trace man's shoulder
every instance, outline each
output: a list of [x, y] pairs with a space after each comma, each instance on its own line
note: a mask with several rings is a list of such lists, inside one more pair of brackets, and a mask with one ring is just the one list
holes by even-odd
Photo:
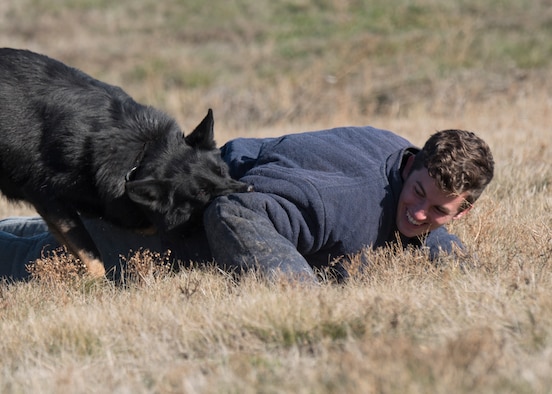
[[314, 130], [282, 135], [278, 137], [256, 138], [237, 138], [228, 142], [224, 147], [245, 147], [250, 150], [258, 150], [262, 146], [268, 144], [278, 145], [283, 141], [308, 141], [314, 145], [334, 142], [339, 141], [346, 143], [351, 143], [364, 141], [368, 141], [373, 143], [388, 144], [395, 146], [410, 146], [411, 144], [407, 139], [389, 130], [368, 126], [344, 126], [320, 130]]
[[363, 149], [370, 148], [389, 150], [396, 150], [407, 147], [413, 146], [407, 139], [391, 131], [370, 126], [348, 126], [346, 127], [339, 127], [323, 130], [311, 131], [300, 133], [286, 135], [281, 137], [282, 142], [286, 140], [302, 144], [304, 146], [310, 146], [325, 145], [342, 148], [349, 146], [356, 146]]
[[350, 126], [329, 129], [289, 134], [278, 137], [256, 139], [244, 138], [234, 140], [225, 145], [222, 150], [223, 157], [229, 166], [241, 169], [232, 176], [238, 176], [253, 167], [267, 164], [321, 171], [355, 173], [356, 169], [363, 171], [379, 168], [391, 154], [412, 146], [408, 140], [390, 131], [369, 126]]

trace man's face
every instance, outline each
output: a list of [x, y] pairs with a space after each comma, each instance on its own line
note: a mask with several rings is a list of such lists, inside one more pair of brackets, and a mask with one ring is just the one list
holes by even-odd
[[422, 235], [466, 214], [469, 209], [460, 212], [461, 205], [465, 198], [465, 194], [459, 195], [452, 195], [439, 189], [434, 179], [430, 177], [426, 167], [421, 169], [412, 171], [407, 177], [400, 195], [398, 205], [396, 222], [399, 232], [407, 237], [414, 237]]

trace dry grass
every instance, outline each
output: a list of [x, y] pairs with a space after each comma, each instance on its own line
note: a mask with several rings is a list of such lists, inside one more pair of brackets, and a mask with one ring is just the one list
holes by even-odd
[[4, 391], [55, 392], [69, 388], [73, 392], [101, 391], [140, 392], [429, 392], [482, 392], [545, 392], [549, 385], [551, 304], [549, 291], [551, 284], [551, 256], [524, 267], [481, 259], [478, 265], [463, 269], [451, 261], [437, 269], [419, 252], [396, 253], [390, 249], [370, 253], [371, 268], [341, 287], [326, 282], [316, 287], [291, 286], [287, 284], [266, 285], [254, 277], [247, 277], [239, 282], [215, 270], [186, 270], [177, 274], [151, 276], [149, 281], [128, 282], [125, 288], [85, 280], [22, 283], [1, 286], [2, 330], [5, 339], [2, 343], [2, 386]]
[[[436, 129], [451, 127], [472, 129], [489, 141], [497, 163], [496, 179], [468, 217], [452, 226], [478, 258], [461, 265], [447, 258], [435, 268], [422, 252], [387, 249], [369, 253], [370, 267], [342, 286], [324, 282], [315, 287], [294, 286], [287, 283], [267, 284], [250, 275], [239, 281], [213, 268], [169, 271], [169, 256], [140, 251], [128, 259], [129, 267], [123, 287], [108, 281], [92, 281], [82, 274], [80, 265], [60, 253], [36, 263], [30, 283], [0, 283], [0, 392], [267, 393], [405, 393], [448, 392], [550, 393], [552, 356], [552, 136], [548, 123], [552, 113], [549, 54], [545, 39], [549, 33], [550, 10], [546, 0], [519, 3], [514, 1], [420, 1], [421, 12], [408, 1], [374, 2], [370, 10], [382, 16], [353, 34], [354, 18], [350, 12], [357, 2], [308, 1], [264, 2], [213, 2], [209, 14], [199, 2], [185, 2], [201, 19], [185, 19], [175, 2], [75, 0], [17, 0], [0, 4], [0, 43], [5, 46], [28, 47], [64, 59], [107, 81], [120, 84], [143, 101], [169, 110], [189, 130], [210, 106], [214, 106], [220, 142], [240, 135], [261, 136], [348, 124], [369, 124], [399, 132], [420, 145]], [[299, 12], [317, 8], [319, 20], [332, 25], [332, 35], [317, 30], [331, 45], [325, 49], [314, 34], [301, 41], [281, 41], [290, 25], [278, 24], [267, 30], [269, 15], [279, 15], [278, 3]], [[2, 216], [32, 212], [2, 204]], [[255, 15], [250, 20], [231, 12], [235, 7]], [[178, 69], [195, 83], [180, 84]]]

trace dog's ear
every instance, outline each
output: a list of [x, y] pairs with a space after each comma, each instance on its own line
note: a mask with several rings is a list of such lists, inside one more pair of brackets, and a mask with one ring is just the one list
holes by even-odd
[[145, 180], [130, 181], [125, 184], [126, 191], [129, 198], [134, 202], [147, 207], [155, 211], [165, 211], [170, 205], [170, 185], [168, 182], [152, 179], [143, 179]]
[[214, 140], [214, 121], [212, 109], [209, 109], [207, 114], [200, 124], [197, 126], [191, 134], [185, 137], [186, 143], [192, 147], [204, 150], [211, 150], [216, 148], [216, 143]]

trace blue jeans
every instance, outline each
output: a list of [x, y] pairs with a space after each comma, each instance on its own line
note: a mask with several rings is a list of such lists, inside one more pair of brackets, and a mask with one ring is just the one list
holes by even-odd
[[59, 243], [52, 235], [49, 231], [44, 221], [38, 217], [29, 218], [25, 217], [16, 217], [0, 220], [0, 277], [16, 279], [24, 279], [29, 275], [25, 268], [25, 265], [41, 257], [42, 254], [59, 247]]
[[[192, 236], [184, 237], [177, 237], [160, 234], [152, 235], [142, 235], [132, 231], [119, 228], [99, 219], [85, 219], [84, 224], [98, 247], [107, 271], [120, 272], [121, 256], [128, 256], [133, 251], [145, 249], [161, 253], [171, 249], [171, 257], [184, 265], [191, 262], [202, 263], [215, 261], [222, 269], [239, 273], [253, 269], [270, 279], [281, 275], [309, 282], [316, 282], [316, 275], [307, 261], [297, 250], [294, 244], [279, 234], [270, 220], [263, 213], [262, 198], [252, 199], [251, 207], [225, 197], [219, 197], [208, 207], [204, 216], [204, 225], [207, 231], [202, 229]], [[15, 217], [0, 220], [0, 277], [20, 280], [30, 276], [24, 266], [61, 246], [49, 231], [44, 221], [38, 217]]]
[[[99, 250], [107, 270], [114, 270], [120, 273], [120, 266], [124, 261], [121, 257], [129, 257], [134, 250], [147, 249], [153, 252], [165, 253], [167, 250], [171, 250], [171, 258], [178, 260], [183, 264], [191, 262], [208, 262], [212, 259], [203, 230], [191, 237], [185, 238], [158, 234], [152, 235], [145, 235], [117, 227], [99, 219], [85, 219], [84, 224], [94, 240]], [[8, 278], [14, 280], [23, 280], [29, 276], [25, 266], [54, 250], [60, 248], [60, 244], [49, 231], [45, 222], [39, 217], [13, 217], [0, 220], [0, 278]]]

